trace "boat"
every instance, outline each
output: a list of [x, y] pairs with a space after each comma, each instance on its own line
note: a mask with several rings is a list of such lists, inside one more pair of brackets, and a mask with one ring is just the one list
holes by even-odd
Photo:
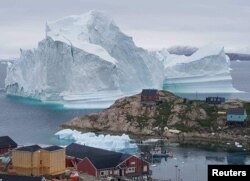
[[151, 157], [154, 158], [162, 158], [173, 157], [173, 153], [171, 152], [162, 151], [161, 148], [162, 147], [156, 147], [155, 149], [150, 151]]

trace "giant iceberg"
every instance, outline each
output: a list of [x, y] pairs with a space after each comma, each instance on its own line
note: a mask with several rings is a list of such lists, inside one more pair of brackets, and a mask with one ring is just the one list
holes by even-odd
[[[206, 82], [210, 80], [219, 82], [218, 87], [213, 87], [208, 91], [214, 91], [221, 86], [227, 91], [233, 91], [229, 66], [229, 61], [224, 52], [223, 47], [213, 46], [202, 48], [190, 57], [170, 55], [167, 51], [149, 51], [135, 46], [132, 38], [122, 33], [116, 24], [108, 17], [104, 13], [96, 11], [91, 11], [86, 14], [66, 17], [55, 21], [46, 23], [46, 37], [38, 43], [38, 47], [33, 50], [21, 50], [20, 58], [12, 63], [8, 68], [5, 82], [6, 94], [33, 98], [48, 102], [53, 101], [61, 103], [66, 107], [77, 107], [86, 108], [97, 107], [102, 108], [107, 107], [120, 97], [140, 92], [144, 88], [152, 88], [161, 89], [164, 87], [171, 91], [197, 91], [198, 84]], [[170, 84], [179, 89], [173, 89], [166, 86]], [[184, 88], [180, 86], [187, 86]]]
[[46, 23], [46, 38], [40, 42], [35, 50], [22, 50], [20, 58], [8, 68], [5, 86], [8, 94], [33, 98], [45, 101], [64, 101], [65, 105], [69, 104], [72, 101], [77, 104], [76, 100], [87, 103], [87, 107], [96, 106], [97, 102], [101, 107], [105, 107], [110, 104], [118, 97], [137, 92], [143, 88], [161, 88], [163, 80], [164, 71], [160, 61], [156, 58], [152, 52], [136, 47], [132, 39], [120, 31], [113, 21], [101, 12], [93, 11], [83, 15], [66, 17], [53, 22]]

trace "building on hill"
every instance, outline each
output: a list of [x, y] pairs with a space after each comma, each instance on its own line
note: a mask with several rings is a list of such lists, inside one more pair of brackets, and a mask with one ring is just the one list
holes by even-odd
[[223, 97], [206, 97], [206, 102], [210, 104], [221, 104], [225, 103], [225, 98]]
[[12, 175], [0, 174], [0, 180], [3, 181], [45, 181], [47, 180], [43, 177], [38, 177], [24, 176]]
[[5, 153], [15, 148], [17, 148], [17, 143], [16, 143], [8, 136], [0, 136], [0, 155]]
[[247, 120], [247, 114], [245, 109], [243, 108], [231, 108], [227, 110], [227, 122], [230, 122], [243, 123]]
[[32, 176], [39, 176], [44, 175], [53, 176], [63, 174], [65, 171], [65, 164], [66, 158], [65, 153], [65, 149], [57, 146], [52, 146], [44, 148], [39, 147], [41, 146], [35, 145], [30, 145], [32, 146], [28, 146], [22, 147], [12, 151], [12, 162], [13, 168], [17, 174], [21, 175]]
[[66, 147], [66, 152], [67, 158], [66, 165], [69, 167], [76, 167], [79, 172], [87, 173], [88, 174], [100, 178], [112, 177], [115, 178], [122, 178], [124, 177], [132, 179], [144, 177], [149, 177], [151, 173], [149, 169], [149, 163], [133, 155], [120, 153], [101, 149], [85, 146], [74, 143]]
[[141, 93], [141, 103], [147, 105], [157, 105], [155, 104], [159, 103], [160, 99], [159, 101], [159, 94], [157, 90], [155, 89], [143, 89]]

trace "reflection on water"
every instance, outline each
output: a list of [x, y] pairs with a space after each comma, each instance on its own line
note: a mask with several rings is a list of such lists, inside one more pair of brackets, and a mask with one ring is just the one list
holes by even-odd
[[225, 157], [213, 156], [207, 156], [205, 157], [207, 161], [212, 161], [219, 162], [223, 162], [221, 163], [225, 162]]
[[235, 153], [228, 153], [227, 156], [227, 162], [228, 164], [237, 165], [243, 165], [247, 164], [247, 160], [249, 157], [249, 152], [248, 154], [244, 152], [237, 152]]
[[170, 179], [172, 180], [176, 180], [176, 174], [180, 179], [178, 180], [189, 181], [207, 181], [207, 165], [216, 164], [250, 164], [250, 152], [237, 152], [233, 153], [225, 152], [216, 152], [203, 150], [192, 148], [185, 148], [178, 146], [173, 146], [167, 143], [161, 143], [158, 142], [139, 146], [140, 150], [144, 153], [151, 150], [153, 148], [160, 146], [168, 152], [172, 152], [174, 157], [160, 158], [149, 158], [148, 160], [151, 166], [151, 170], [153, 171], [153, 178], [156, 179], [166, 180]]

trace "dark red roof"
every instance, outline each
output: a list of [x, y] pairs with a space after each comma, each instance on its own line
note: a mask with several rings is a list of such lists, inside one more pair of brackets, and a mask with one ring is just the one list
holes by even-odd
[[153, 96], [157, 95], [157, 90], [155, 89], [143, 89], [141, 95], [144, 96]]
[[4, 148], [13, 147], [11, 148], [15, 147], [13, 148], [17, 147], [17, 143], [16, 143], [8, 136], [1, 136], [0, 139], [0, 148]]
[[77, 143], [73, 143], [66, 147], [66, 155], [69, 156], [82, 159], [87, 158], [91, 161], [96, 168], [97, 169], [109, 168], [113, 168], [117, 166], [126, 159], [132, 155], [111, 151], [82, 145], [76, 144]]
[[244, 115], [245, 113], [245, 109], [243, 108], [230, 108], [227, 110], [227, 114], [238, 115]]

